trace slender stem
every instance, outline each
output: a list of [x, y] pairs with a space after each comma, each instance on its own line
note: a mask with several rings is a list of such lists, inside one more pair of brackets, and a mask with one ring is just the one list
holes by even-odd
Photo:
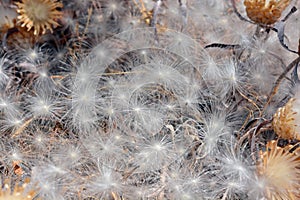
[[[294, 66], [296, 66], [300, 61], [300, 56], [296, 58], [293, 62], [289, 64], [285, 70], [278, 78], [275, 83], [267, 100], [267, 102], [264, 107], [263, 110], [264, 112], [265, 110], [270, 103], [272, 99], [276, 94], [279, 88], [281, 82], [288, 73], [288, 72], [292, 70]], [[263, 113], [262, 111], [261, 115]]]

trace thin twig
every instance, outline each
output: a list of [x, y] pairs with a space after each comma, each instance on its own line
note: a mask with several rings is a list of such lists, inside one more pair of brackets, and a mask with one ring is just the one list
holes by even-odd
[[261, 116], [261, 112], [259, 107], [253, 100], [249, 98], [245, 95], [239, 91], [238, 92], [239, 94], [249, 102], [257, 108]]
[[213, 43], [208, 45], [207, 45], [203, 48], [207, 49], [205, 48], [217, 48], [230, 49], [234, 49], [242, 47], [238, 44], [225, 44], [217, 43]]
[[[261, 123], [256, 127], [252, 136], [251, 143], [251, 152], [254, 152], [255, 139], [257, 135], [261, 133], [262, 132], [262, 128], [267, 125], [271, 123], [272, 122], [272, 118], [271, 120], [268, 120], [264, 121]], [[269, 127], [265, 129], [263, 130], [268, 130], [269, 128]]]
[[94, 9], [90, 8], [88, 10], [88, 14], [86, 24], [83, 35], [84, 37], [86, 35], [90, 21], [93, 10]]
[[156, 25], [157, 21], [157, 18], [158, 12], [162, 4], [162, 0], [157, 0], [157, 1], [153, 9], [153, 13], [152, 18], [150, 25], [150, 26], [154, 28], [155, 39], [158, 43], [158, 37], [157, 33], [158, 34]]
[[31, 122], [34, 118], [33, 116], [32, 118], [31, 118], [22, 124], [22, 126], [20, 126], [17, 130], [12, 136], [12, 138], [16, 137], [18, 135], [25, 130], [25, 129]]
[[237, 15], [240, 20], [248, 22], [252, 24], [256, 24], [255, 23], [245, 18], [241, 15], [237, 9], [235, 2], [235, 0], [231, 0], [231, 5], [232, 3], [234, 13]]
[[285, 70], [278, 78], [275, 83], [267, 100], [267, 102], [264, 106], [263, 110], [261, 114], [262, 114], [270, 103], [273, 97], [274, 97], [278, 90], [281, 82], [290, 70], [292, 70], [294, 66], [296, 66], [300, 61], [300, 56], [296, 58], [293, 62], [289, 64]]
[[228, 187], [223, 195], [222, 199], [220, 200], [226, 200], [229, 190], [229, 189]]

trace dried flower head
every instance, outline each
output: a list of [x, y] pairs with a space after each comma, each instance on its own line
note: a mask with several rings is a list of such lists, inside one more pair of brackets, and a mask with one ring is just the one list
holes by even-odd
[[293, 200], [296, 199], [300, 199], [300, 156], [293, 152], [290, 152], [291, 148], [289, 145], [283, 148], [277, 146], [277, 141], [269, 141], [266, 146], [266, 151], [260, 151], [260, 161], [257, 166], [258, 174], [264, 181], [264, 186], [265, 194], [267, 199], [277, 200], [282, 199], [289, 199]]
[[274, 24], [281, 16], [281, 14], [285, 8], [289, 5], [290, 1], [291, 0], [244, 0], [244, 4], [246, 8], [247, 16], [254, 22], [259, 23], [257, 24], [269, 25]]
[[24, 183], [20, 185], [21, 184], [16, 183], [16, 186], [12, 187], [14, 188], [11, 188], [10, 179], [6, 179], [4, 182], [4, 186], [1, 190], [0, 188], [0, 200], [30, 200], [34, 199], [36, 195], [36, 191], [32, 190], [27, 191], [27, 186], [30, 181], [30, 180], [28, 177], [24, 182]]
[[56, 27], [60, 24], [56, 21], [62, 17], [62, 12], [57, 9], [64, 7], [62, 6], [64, 5], [56, 0], [22, 0], [22, 2], [17, 2], [16, 4], [18, 7], [17, 11], [19, 14], [18, 19], [18, 23], [20, 23], [22, 28], [26, 26], [28, 32], [29, 31], [33, 28], [34, 30], [34, 35], [39, 35], [42, 30], [42, 34], [45, 34], [47, 30], [53, 31], [51, 27]]
[[286, 139], [300, 139], [299, 126], [298, 115], [300, 114], [296, 111], [295, 107], [297, 107], [297, 102], [295, 98], [291, 98], [284, 107], [279, 108], [275, 114], [274, 115], [273, 120], [272, 122], [275, 133], [281, 138]]

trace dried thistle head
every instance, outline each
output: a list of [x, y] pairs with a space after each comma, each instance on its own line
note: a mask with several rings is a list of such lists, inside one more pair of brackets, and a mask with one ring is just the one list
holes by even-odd
[[64, 7], [62, 6], [64, 5], [56, 0], [23, 0], [20, 2], [15, 3], [18, 7], [17, 11], [19, 14], [18, 19], [18, 23], [20, 23], [22, 28], [26, 26], [28, 32], [29, 31], [33, 28], [34, 30], [34, 35], [39, 35], [41, 31], [43, 35], [44, 34], [45, 34], [47, 30], [53, 31], [52, 27], [56, 27], [60, 25], [56, 22], [62, 17], [63, 13], [57, 9]]
[[20, 185], [21, 184], [16, 183], [16, 185], [12, 188], [11, 189], [10, 179], [6, 179], [4, 182], [4, 185], [2, 189], [0, 189], [0, 200], [30, 200], [35, 199], [36, 194], [37, 192], [33, 190], [31, 190], [27, 191], [27, 186], [30, 181], [30, 180], [28, 177], [24, 182], [24, 183]]
[[291, 148], [292, 147], [288, 146], [283, 148], [277, 146], [277, 141], [269, 141], [266, 146], [266, 151], [260, 151], [260, 161], [257, 166], [257, 171], [259, 176], [264, 180], [265, 184], [265, 194], [267, 199], [277, 200], [286, 199], [292, 199], [290, 200], [300, 199], [300, 156], [294, 152], [290, 152]]
[[281, 138], [290, 140], [295, 139], [300, 139], [299, 127], [297, 117], [300, 113], [297, 113], [295, 109], [295, 104], [296, 100], [295, 98], [291, 98], [284, 107], [279, 108], [275, 114], [274, 114], [272, 123], [275, 133]]
[[257, 24], [269, 25], [274, 24], [281, 16], [281, 14], [284, 10], [289, 4], [291, 0], [244, 0], [244, 4], [246, 8], [247, 16], [254, 22], [259, 23]]

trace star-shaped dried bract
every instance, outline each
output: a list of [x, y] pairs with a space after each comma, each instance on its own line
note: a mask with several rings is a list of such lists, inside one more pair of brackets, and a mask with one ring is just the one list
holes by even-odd
[[34, 35], [39, 35], [40, 33], [45, 34], [47, 30], [50, 30], [50, 32], [54, 32], [52, 28], [59, 26], [58, 20], [62, 17], [62, 13], [59, 9], [63, 8], [63, 4], [55, 0], [22, 0], [22, 2], [17, 2], [16, 4], [18, 7], [17, 11], [19, 14], [18, 19], [18, 23], [20, 23], [22, 28], [26, 26], [28, 32], [29, 31], [34, 28]]
[[276, 200], [288, 199], [293, 200], [300, 199], [300, 190], [299, 192], [300, 184], [300, 158], [298, 154], [294, 152], [289, 152], [293, 147], [289, 146], [283, 147], [277, 147], [277, 141], [269, 141], [266, 146], [266, 151], [260, 151], [260, 159], [257, 166], [257, 171], [260, 178], [264, 180], [264, 184], [265, 194], [267, 199]]

